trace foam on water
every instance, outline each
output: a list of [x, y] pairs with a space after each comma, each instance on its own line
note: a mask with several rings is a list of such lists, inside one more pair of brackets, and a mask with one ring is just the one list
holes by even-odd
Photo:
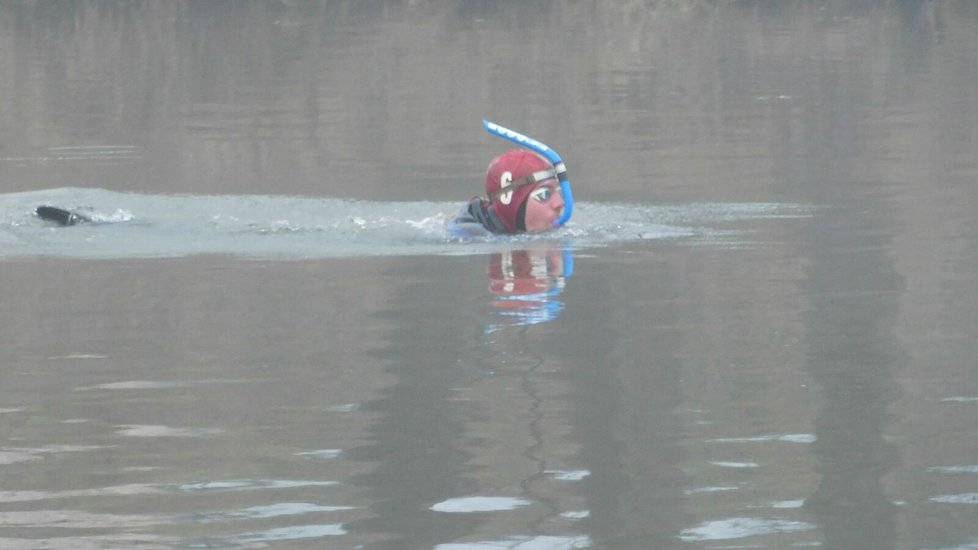
[[[296, 259], [351, 256], [480, 254], [516, 243], [559, 239], [578, 249], [637, 240], [686, 238], [718, 245], [735, 241], [743, 234], [716, 228], [720, 224], [755, 219], [811, 216], [812, 208], [786, 204], [754, 203], [663, 205], [580, 203], [573, 220], [562, 229], [539, 236], [526, 235], [464, 241], [449, 235], [444, 225], [460, 207], [462, 202], [392, 202], [288, 196], [224, 195], [155, 195], [123, 193], [101, 189], [62, 188], [0, 195], [0, 257], [130, 258], [178, 257], [205, 254], [217, 254], [256, 258]], [[79, 211], [99, 223], [59, 228], [34, 216], [33, 210], [42, 203]]]

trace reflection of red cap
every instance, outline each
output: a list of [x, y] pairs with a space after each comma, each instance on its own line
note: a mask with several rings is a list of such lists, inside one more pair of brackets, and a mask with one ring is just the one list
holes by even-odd
[[552, 169], [552, 165], [547, 159], [536, 153], [525, 149], [517, 149], [503, 153], [492, 160], [488, 168], [486, 176], [486, 194], [493, 199], [491, 203], [495, 212], [509, 233], [515, 233], [521, 230], [521, 222], [518, 218], [520, 209], [528, 194], [534, 189], [535, 185], [526, 185], [518, 188], [511, 192], [499, 194], [500, 190], [511, 183], [541, 170]]
[[502, 296], [513, 295], [530, 295], [551, 290], [555, 283], [554, 279], [563, 275], [563, 264], [560, 254], [555, 251], [545, 251], [514, 250], [504, 253], [495, 253], [491, 255], [488, 271], [490, 282], [490, 291], [494, 294]]

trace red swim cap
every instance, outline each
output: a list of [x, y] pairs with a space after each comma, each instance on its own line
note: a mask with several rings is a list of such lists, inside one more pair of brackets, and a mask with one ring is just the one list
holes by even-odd
[[523, 149], [516, 149], [505, 152], [493, 159], [488, 168], [486, 176], [486, 193], [490, 197], [492, 206], [496, 214], [510, 234], [520, 231], [519, 209], [536, 185], [524, 185], [509, 192], [500, 194], [500, 190], [514, 182], [539, 171], [552, 169], [553, 165], [544, 157], [534, 152]]

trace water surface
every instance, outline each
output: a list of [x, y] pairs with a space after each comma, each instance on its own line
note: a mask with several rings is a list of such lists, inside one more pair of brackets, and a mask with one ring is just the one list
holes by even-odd
[[[0, 4], [0, 363], [0, 547], [16, 549], [200, 548], [541, 549], [695, 548], [960, 549], [978, 545], [978, 377], [975, 373], [978, 173], [978, 7], [970, 1], [513, 3], [459, 2], [21, 2]], [[460, 242], [444, 234], [444, 219], [481, 188], [486, 163], [509, 145], [481, 130], [483, 117], [526, 132], [556, 148], [568, 164], [579, 206], [568, 226], [550, 235]], [[108, 223], [62, 228], [37, 220], [32, 209], [46, 202], [81, 209]]]

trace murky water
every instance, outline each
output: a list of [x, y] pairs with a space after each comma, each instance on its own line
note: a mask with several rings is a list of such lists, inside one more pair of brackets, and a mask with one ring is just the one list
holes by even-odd
[[[965, 1], [775, 2], [163, 2], [0, 3], [0, 548], [305, 548], [436, 549], [703, 548], [960, 549], [978, 546], [978, 290], [978, 146], [978, 5]], [[485, 164], [508, 145], [480, 128], [483, 117], [525, 131], [558, 149], [569, 167], [579, 207], [568, 226], [546, 237], [461, 242], [445, 234], [442, 223], [462, 201], [480, 192]], [[107, 224], [54, 228], [31, 215], [44, 202], [85, 209]]]

